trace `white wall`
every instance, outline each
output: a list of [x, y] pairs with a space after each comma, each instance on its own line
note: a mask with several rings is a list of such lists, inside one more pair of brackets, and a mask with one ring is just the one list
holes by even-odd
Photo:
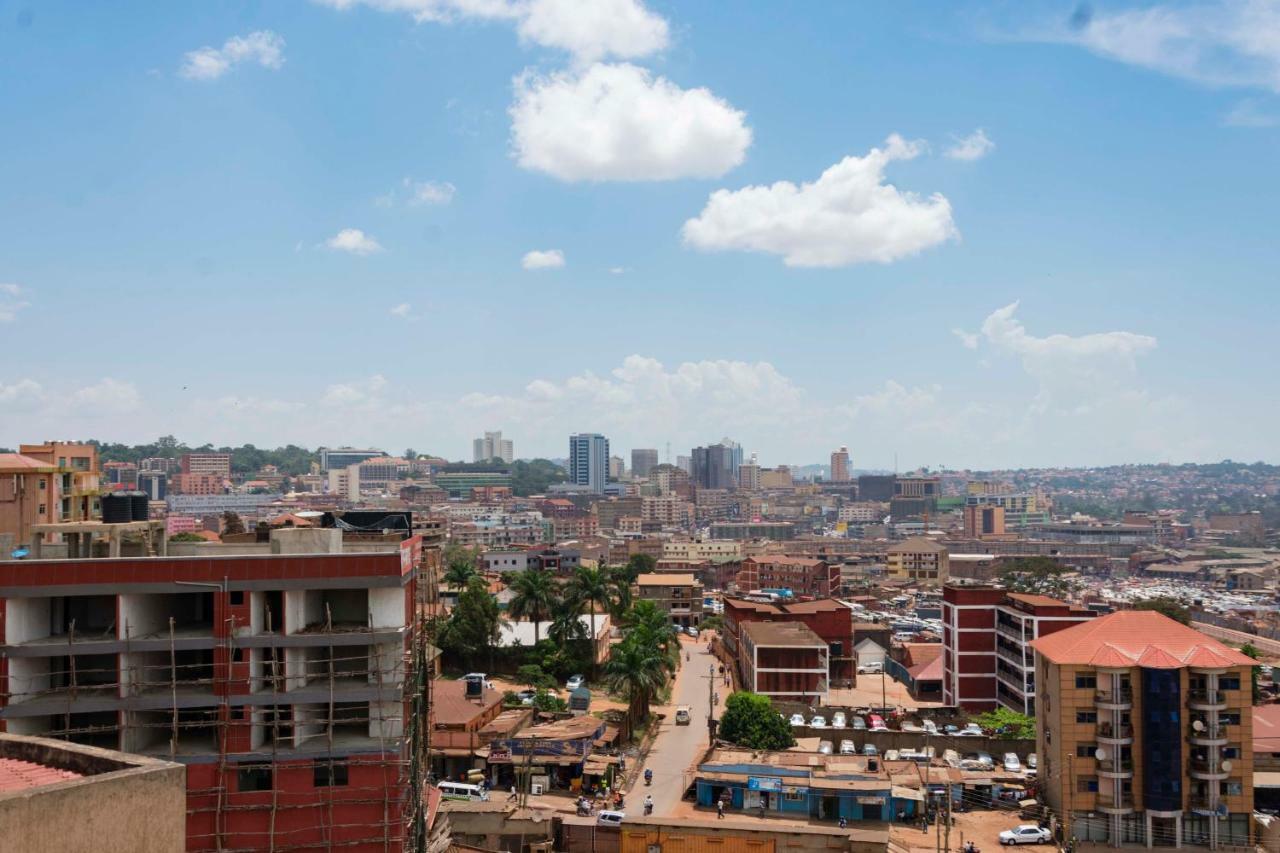
[[5, 621], [4, 644], [15, 645], [31, 640], [49, 637], [51, 633], [51, 600], [47, 598], [10, 598], [5, 601]]
[[324, 619], [324, 613], [321, 592], [317, 590], [286, 590], [284, 594], [285, 606], [285, 634], [295, 634], [300, 632], [309, 624], [321, 623]]
[[400, 587], [392, 588], [369, 588], [369, 607], [371, 612], [373, 628], [400, 628], [405, 626], [405, 590]]
[[309, 662], [315, 659], [317, 653], [322, 653], [326, 650], [311, 648], [285, 648], [284, 666], [285, 684], [283, 688], [287, 691], [297, 689], [305, 685], [308, 679]]
[[397, 739], [403, 735], [403, 704], [397, 700], [387, 702], [370, 702], [370, 712], [369, 737], [376, 738]]
[[403, 648], [399, 642], [376, 644], [369, 647], [371, 663], [368, 681], [372, 684], [377, 684], [378, 676], [374, 670], [380, 670], [382, 684], [387, 687], [402, 685], [404, 679], [403, 660]]
[[120, 624], [118, 632], [120, 638], [135, 638], [157, 632], [167, 632], [171, 613], [167, 596], [150, 594], [120, 594], [119, 599], [119, 612]]
[[313, 705], [295, 705], [294, 710], [294, 746], [298, 747], [303, 745], [306, 741], [315, 737], [323, 736], [325, 732], [324, 719], [327, 712], [327, 706]]
[[38, 692], [47, 690], [51, 687], [49, 658], [27, 658], [11, 657], [9, 661], [9, 678], [10, 704], [15, 704], [25, 700]]

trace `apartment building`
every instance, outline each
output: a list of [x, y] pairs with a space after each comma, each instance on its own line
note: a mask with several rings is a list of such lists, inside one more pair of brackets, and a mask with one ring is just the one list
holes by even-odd
[[746, 592], [765, 589], [788, 589], [795, 595], [816, 598], [828, 598], [838, 590], [840, 579], [838, 566], [819, 559], [778, 555], [763, 555], [745, 558], [742, 562], [737, 579], [737, 584], [740, 591]]
[[638, 599], [654, 602], [661, 611], [667, 613], [673, 624], [682, 627], [695, 627], [701, 623], [703, 606], [702, 584], [693, 574], [652, 573], [638, 575], [636, 582]]
[[1003, 512], [1006, 525], [1020, 529], [1033, 524], [1044, 524], [1050, 522], [1050, 504], [1042, 494], [1036, 492], [1016, 493], [994, 493], [968, 494], [965, 499], [965, 506], [990, 506], [999, 507]]
[[1036, 711], [1034, 655], [1030, 647], [1032, 641], [1094, 618], [1096, 612], [1045, 596], [1013, 593], [991, 585], [948, 583], [943, 587], [942, 602], [943, 640], [943, 703], [972, 710], [991, 710], [999, 705], [1034, 717]]
[[414, 611], [423, 541], [418, 537], [358, 547], [363, 553], [344, 553], [342, 533], [334, 528], [277, 530], [259, 555], [48, 560], [0, 563], [0, 728], [11, 734], [53, 737], [186, 764], [186, 850], [338, 850], [371, 853], [404, 848], [423, 791], [411, 739], [422, 736], [426, 716], [421, 695], [411, 690], [425, 652]]
[[942, 584], [947, 581], [949, 573], [949, 556], [946, 548], [933, 540], [921, 537], [914, 537], [889, 547], [886, 551], [886, 565], [890, 576], [925, 583]]
[[838, 483], [846, 483], [851, 480], [850, 457], [847, 446], [842, 446], [837, 450], [832, 452], [830, 458], [830, 481]]
[[744, 685], [748, 690], [768, 696], [772, 699], [816, 705], [824, 703], [829, 689], [828, 649], [826, 643], [803, 623], [751, 621], [742, 625], [740, 658]]
[[669, 560], [703, 561], [708, 560], [737, 560], [742, 558], [742, 544], [734, 540], [712, 540], [699, 538], [687, 541], [667, 541], [662, 546], [662, 559]]
[[855, 683], [856, 655], [854, 649], [854, 623], [851, 608], [843, 602], [830, 598], [812, 601], [772, 603], [725, 595], [723, 599], [724, 626], [721, 635], [725, 648], [738, 665], [739, 674], [745, 678], [746, 666], [743, 638], [744, 627], [752, 622], [794, 623], [803, 625], [821, 639], [827, 650], [828, 672], [828, 684], [838, 687], [852, 687]]
[[1154, 611], [1121, 611], [1073, 626], [1032, 642], [1039, 688], [1037, 746], [1041, 795], [1063, 819], [1067, 837], [1100, 844], [1162, 846], [1250, 846], [1253, 804], [1253, 772], [1250, 658]]
[[963, 521], [964, 537], [971, 539], [980, 539], [986, 537], [999, 537], [1005, 535], [1005, 512], [1003, 507], [995, 504], [968, 504], [963, 507]]
[[226, 478], [220, 475], [204, 473], [180, 473], [171, 479], [171, 489], [174, 494], [191, 495], [217, 495], [226, 492]]
[[632, 476], [639, 479], [647, 478], [652, 470], [659, 464], [658, 451], [654, 449], [631, 449], [631, 462]]
[[664, 494], [656, 496], [646, 496], [642, 498], [640, 517], [642, 521], [658, 523], [665, 526], [687, 527], [695, 522], [695, 508], [693, 504], [676, 494]]
[[212, 453], [201, 452], [184, 454], [181, 458], [181, 474], [205, 474], [226, 479], [231, 476], [231, 456], [227, 453]]

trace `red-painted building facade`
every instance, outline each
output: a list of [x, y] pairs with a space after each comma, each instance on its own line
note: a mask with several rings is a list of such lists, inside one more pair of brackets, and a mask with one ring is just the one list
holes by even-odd
[[793, 622], [803, 624], [827, 644], [831, 687], [852, 687], [855, 680], [856, 661], [853, 646], [853, 620], [851, 608], [842, 602], [834, 599], [785, 603], [770, 603], [754, 601], [739, 597], [725, 596], [723, 641], [726, 650], [737, 666], [740, 674], [745, 679], [746, 665], [742, 640], [742, 625], [749, 622]]
[[188, 850], [367, 851], [403, 850], [410, 829], [415, 768], [409, 743], [419, 716], [412, 694], [417, 626], [415, 604], [422, 542], [415, 536], [377, 552], [198, 557], [50, 560], [0, 563], [0, 729], [13, 733], [55, 737], [175, 760], [187, 765]]

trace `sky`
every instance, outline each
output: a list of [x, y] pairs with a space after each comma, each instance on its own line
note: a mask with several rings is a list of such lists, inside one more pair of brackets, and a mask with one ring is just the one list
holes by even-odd
[[1120, 3], [685, 3], [632, 0], [345, 0], [99, 4], [0, 1], [0, 446], [61, 436], [141, 443], [171, 433], [188, 442], [371, 446], [469, 458], [472, 437], [500, 428], [523, 457], [565, 455], [570, 432], [604, 432], [619, 456], [638, 446], [687, 450], [729, 435], [766, 465], [815, 463], [847, 444], [855, 468], [1066, 466], [1165, 461], [1280, 460], [1273, 439], [1280, 414], [1276, 204], [1280, 191], [1280, 2]]

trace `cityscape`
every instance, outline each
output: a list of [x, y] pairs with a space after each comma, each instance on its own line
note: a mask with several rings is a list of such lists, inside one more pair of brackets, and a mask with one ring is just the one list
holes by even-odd
[[0, 853], [987, 853], [1021, 844], [1053, 853], [1164, 849], [1280, 853], [1280, 335], [1280, 229], [1280, 0], [1109, 0], [967, 4], [644, 0], [317, 0], [96, 4], [20, 0], [0, 7], [0, 569]]

